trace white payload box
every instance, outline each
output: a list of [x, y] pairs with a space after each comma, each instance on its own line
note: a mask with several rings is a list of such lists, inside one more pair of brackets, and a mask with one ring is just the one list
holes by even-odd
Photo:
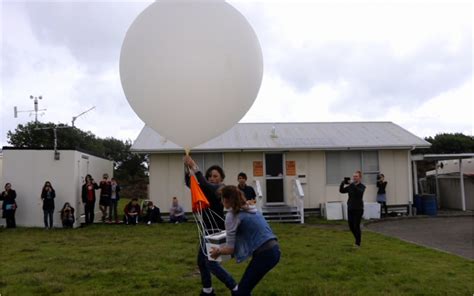
[[381, 208], [379, 203], [369, 202], [365, 202], [364, 205], [364, 209], [363, 218], [367, 220], [372, 219], [380, 219], [381, 215]]
[[[380, 204], [376, 203], [369, 202], [365, 202], [364, 204], [364, 208], [363, 219], [367, 220], [372, 219], [380, 219], [381, 215], [381, 211]], [[344, 220], [348, 220], [348, 208], [346, 203], [343, 203], [342, 206], [343, 216]]]
[[328, 220], [343, 220], [342, 203], [340, 202], [327, 202], [325, 203], [324, 203], [322, 208], [323, 214], [324, 217]]
[[221, 262], [229, 260], [232, 257], [229, 255], [221, 255], [215, 259], [214, 259], [210, 256], [210, 252], [211, 248], [218, 248], [222, 247], [226, 245], [226, 231], [222, 231], [217, 233], [216, 233], [205, 236], [206, 247], [208, 259], [211, 261], [216, 261]]
[[344, 220], [348, 220], [348, 208], [347, 203], [342, 203], [343, 218]]

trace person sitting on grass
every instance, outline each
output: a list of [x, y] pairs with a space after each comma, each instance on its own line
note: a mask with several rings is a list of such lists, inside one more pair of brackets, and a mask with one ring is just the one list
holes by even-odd
[[160, 214], [160, 209], [154, 205], [152, 201], [149, 201], [147, 205], [147, 209], [146, 213], [145, 220], [144, 220], [146, 224], [159, 223], [163, 222], [163, 221]]
[[186, 222], [187, 220], [187, 218], [185, 216], [185, 212], [182, 206], [180, 205], [179, 205], [177, 197], [173, 197], [172, 203], [172, 207], [170, 209], [170, 223], [174, 223], [178, 224], [179, 223]]
[[138, 198], [134, 198], [125, 206], [124, 210], [125, 216], [125, 223], [128, 225], [134, 225], [138, 224], [138, 219], [140, 215], [140, 207], [138, 203]]
[[66, 202], [60, 212], [61, 219], [63, 227], [64, 228], [72, 228], [75, 221], [74, 211], [75, 211], [73, 207], [67, 202]]

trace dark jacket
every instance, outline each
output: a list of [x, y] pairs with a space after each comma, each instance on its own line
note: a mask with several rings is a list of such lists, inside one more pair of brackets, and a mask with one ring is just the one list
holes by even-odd
[[[207, 229], [220, 228], [218, 229], [225, 230], [223, 205], [217, 192], [223, 185], [216, 185], [208, 182], [204, 176], [203, 176], [202, 172], [199, 171], [195, 173], [198, 182], [200, 187], [207, 199], [210, 204], [210, 208], [203, 211], [203, 218], [205, 225]], [[186, 184], [189, 188], [190, 184], [190, 177], [187, 173], [185, 177]], [[216, 215], [220, 216], [212, 219], [212, 215]]]
[[254, 200], [256, 199], [256, 195], [255, 191], [252, 186], [245, 185], [244, 189], [239, 186], [237, 186], [240, 191], [244, 193], [245, 198], [248, 200]]
[[15, 199], [16, 199], [16, 191], [12, 189], [11, 188], [8, 192], [8, 195], [6, 191], [3, 191], [0, 196], [0, 200], [2, 200], [3, 201], [2, 208], [3, 211], [12, 210], [16, 210], [17, 206]]
[[[120, 185], [117, 184], [116, 187], [116, 192], [115, 190], [116, 197], [115, 201], [117, 201], [118, 202], [120, 198], [120, 193], [121, 189]], [[111, 190], [111, 195], [109, 196], [112, 196], [112, 192]], [[112, 191], [112, 187], [111, 185], [111, 189]]]
[[386, 194], [386, 191], [387, 181], [377, 181], [376, 185], [378, 189], [377, 194]]
[[340, 190], [339, 188], [340, 193], [347, 193], [349, 194], [349, 198], [347, 202], [348, 208], [348, 210], [364, 210], [363, 196], [366, 186], [361, 183], [360, 183], [356, 185], [352, 183], [344, 188], [345, 184], [343, 181], [340, 185]]
[[145, 220], [146, 223], [150, 222], [153, 223], [158, 223], [163, 221], [160, 214], [160, 209], [156, 206], [152, 208], [153, 209], [147, 208]]
[[53, 188], [50, 194], [48, 199], [48, 192], [45, 190], [42, 191], [41, 198], [43, 201], [43, 210], [54, 210], [55, 206], [54, 201], [55, 196], [55, 192]]
[[[82, 187], [82, 201], [83, 203], [87, 203], [88, 201], [88, 196], [87, 183], [85, 183]], [[96, 199], [95, 192], [96, 189], [99, 189], [99, 187], [96, 182], [92, 183], [93, 189], [92, 191], [93, 199], [92, 203], [95, 203]]]

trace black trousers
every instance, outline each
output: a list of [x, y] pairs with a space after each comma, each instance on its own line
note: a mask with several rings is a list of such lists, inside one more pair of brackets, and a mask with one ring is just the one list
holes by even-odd
[[348, 221], [349, 227], [351, 231], [354, 236], [356, 245], [360, 246], [361, 242], [361, 232], [360, 225], [363, 214], [363, 209], [361, 210], [348, 210]]
[[84, 206], [85, 208], [85, 223], [88, 224], [92, 224], [94, 221], [94, 213], [95, 203], [90, 203], [86, 202]]
[[6, 221], [6, 227], [9, 228], [16, 228], [15, 214], [15, 210], [6, 210], [5, 209], [4, 214]]
[[381, 205], [381, 209], [383, 209], [385, 213], [385, 215], [388, 215], [388, 210], [386, 202], [383, 202], [379, 201], [377, 202]]

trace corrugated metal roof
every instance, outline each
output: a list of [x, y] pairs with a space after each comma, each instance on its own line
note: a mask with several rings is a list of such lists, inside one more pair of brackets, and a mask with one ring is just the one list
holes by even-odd
[[[239, 123], [223, 134], [191, 150], [204, 152], [219, 151], [244, 151], [321, 150], [374, 149], [410, 149], [414, 147], [420, 148], [429, 147], [431, 144], [391, 122], [323, 122], [315, 123]], [[149, 153], [162, 153], [184, 151], [179, 146], [162, 137], [150, 127], [145, 126], [132, 146], [131, 151]]]

